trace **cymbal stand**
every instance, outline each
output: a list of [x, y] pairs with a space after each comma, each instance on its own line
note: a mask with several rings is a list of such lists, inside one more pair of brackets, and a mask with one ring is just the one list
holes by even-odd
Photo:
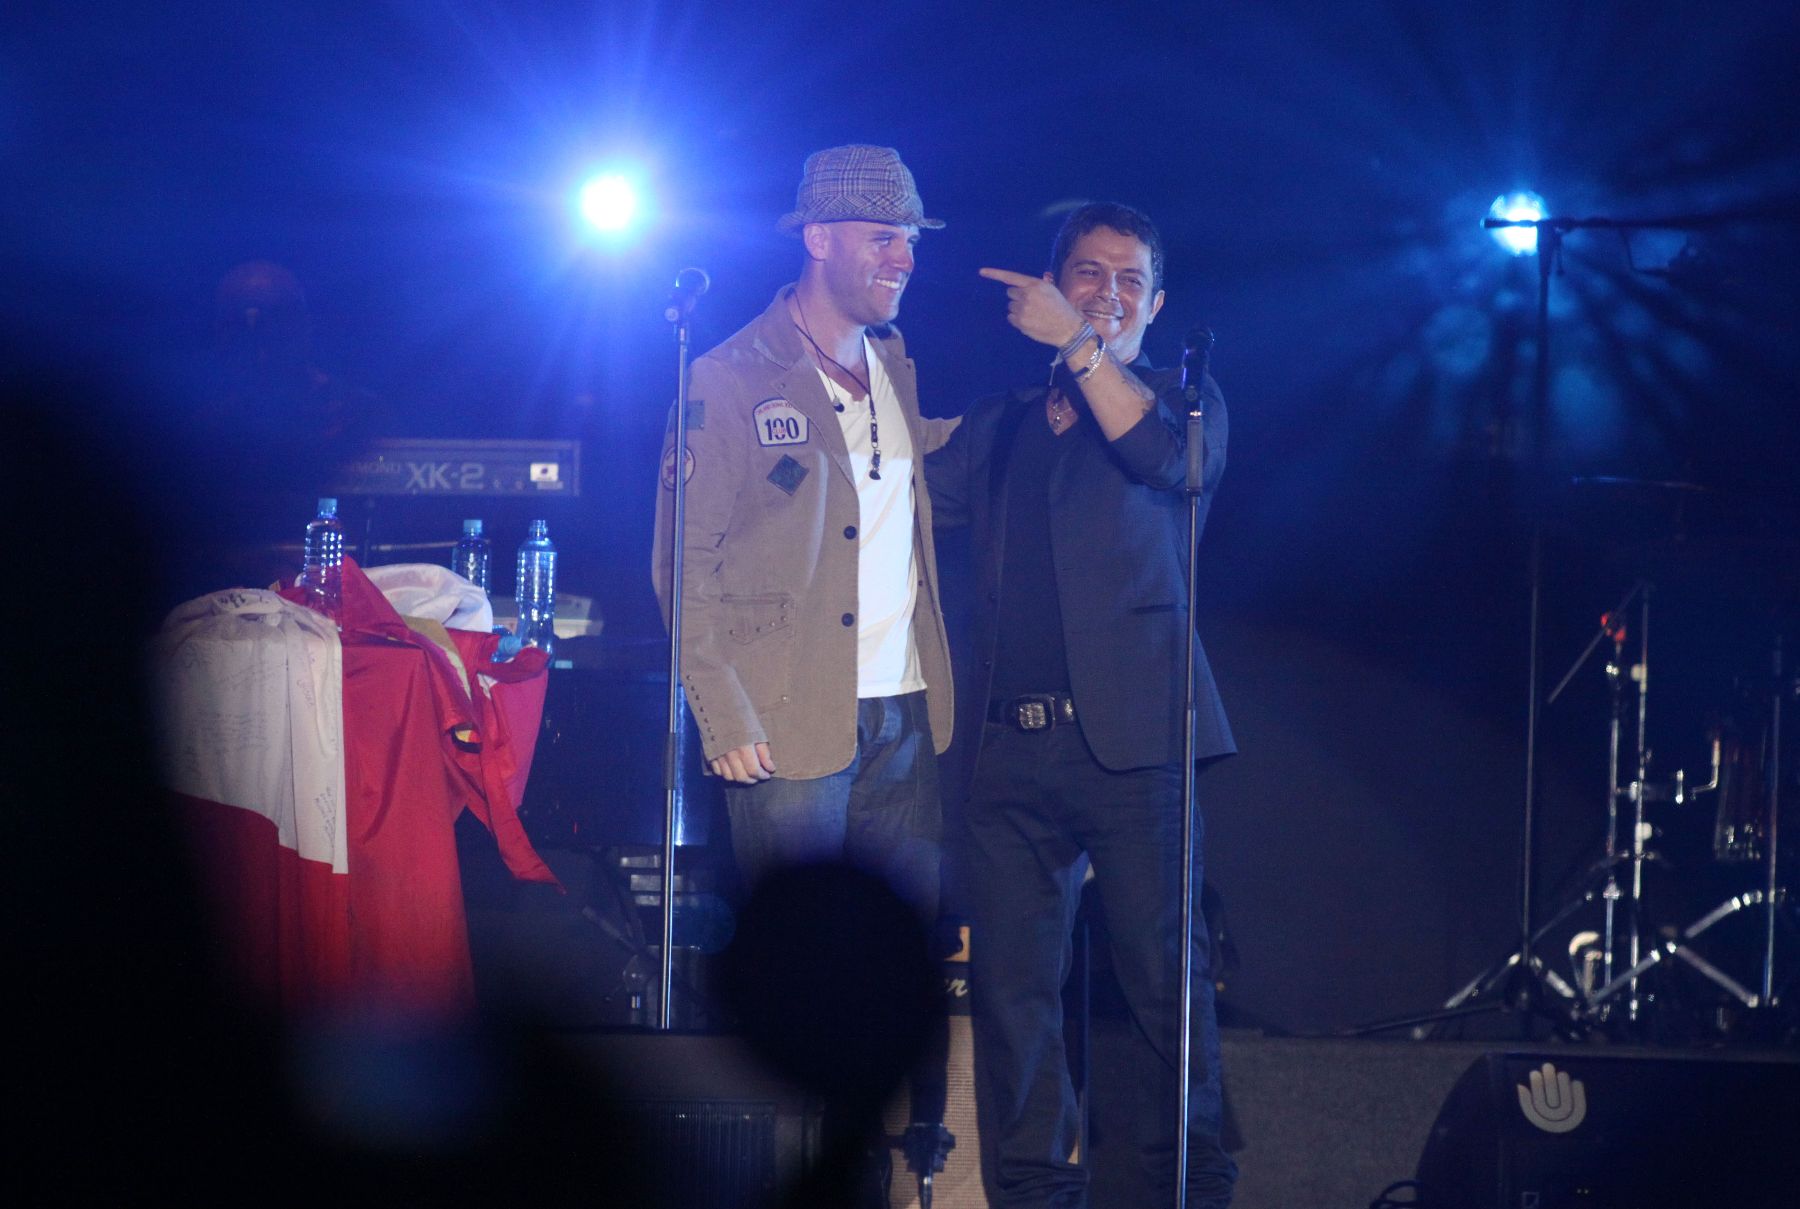
[[[1769, 774], [1767, 781], [1768, 805], [1764, 914], [1765, 931], [1761, 990], [1763, 1002], [1772, 1005], [1775, 1001], [1774, 963], [1778, 897], [1782, 893], [1778, 883], [1778, 851], [1782, 770], [1781, 764], [1783, 699], [1791, 689], [1785, 678], [1783, 636], [1777, 632], [1772, 645], [1772, 672]], [[1791, 688], [1800, 697], [1800, 677], [1796, 677]]]
[[[1627, 971], [1594, 993], [1587, 1014], [1597, 1019], [1614, 995], [1627, 990], [1635, 997], [1638, 979], [1670, 958], [1680, 959], [1746, 1007], [1753, 1009], [1773, 1004], [1772, 994], [1760, 996], [1700, 956], [1692, 947], [1692, 942], [1720, 921], [1741, 910], [1758, 906], [1775, 907], [1784, 896], [1769, 896], [1761, 888], [1734, 895], [1678, 934], [1655, 945]], [[1765, 978], [1771, 969], [1765, 965]]]
[[[1613, 652], [1605, 667], [1611, 695], [1606, 823], [1603, 858], [1585, 874], [1582, 886], [1543, 923], [1536, 924], [1517, 949], [1461, 987], [1439, 1010], [1379, 1021], [1341, 1032], [1347, 1036], [1369, 1035], [1407, 1027], [1420, 1040], [1430, 1034], [1431, 1027], [1488, 1010], [1480, 1001], [1500, 992], [1507, 1003], [1518, 986], [1538, 988], [1527, 1004], [1565, 1034], [1587, 1029], [1589, 1003], [1584, 990], [1562, 978], [1536, 955], [1538, 942], [1598, 896], [1604, 907], [1603, 978], [1612, 982], [1618, 904], [1624, 893], [1618, 881], [1620, 800], [1636, 791], [1620, 786], [1618, 773], [1623, 729], [1623, 648], [1628, 632], [1621, 619], [1634, 601], [1641, 601], [1640, 662], [1647, 659], [1647, 644], [1641, 641], [1647, 629], [1649, 583], [1638, 580], [1612, 610], [1602, 615], [1599, 627], [1556, 685], [1542, 699], [1544, 708], [1554, 704], [1605, 641], [1612, 640]], [[1644, 678], [1636, 666], [1630, 673], [1638, 697], [1637, 785], [1642, 783], [1648, 757], [1645, 745]], [[1634, 911], [1631, 932], [1634, 944], [1637, 936]], [[1641, 887], [1641, 878], [1633, 878], [1632, 885]], [[1537, 683], [1534, 658], [1533, 685]]]
[[1627, 635], [1625, 627], [1614, 622], [1613, 614], [1602, 618], [1602, 626], [1610, 629], [1614, 653], [1604, 668], [1609, 688], [1609, 737], [1607, 803], [1603, 858], [1606, 871], [1606, 881], [1603, 893], [1604, 913], [1602, 939], [1602, 982], [1610, 984], [1614, 975], [1614, 956], [1616, 949], [1616, 916], [1620, 890], [1617, 879], [1618, 832], [1620, 789], [1618, 772], [1621, 746], [1623, 649]]
[[[1631, 883], [1628, 911], [1628, 956], [1634, 969], [1641, 957], [1643, 921], [1643, 876], [1650, 830], [1646, 817], [1649, 753], [1647, 737], [1647, 706], [1648, 702], [1650, 591], [1647, 584], [1639, 595], [1639, 662], [1632, 670], [1636, 693], [1636, 743], [1634, 777], [1626, 792], [1632, 804], [1632, 834], [1630, 851]], [[1636, 979], [1632, 978], [1626, 1004], [1627, 1020], [1636, 1024], [1641, 1008]]]
[[[1345, 1031], [1339, 1035], [1368, 1035], [1407, 1027], [1420, 1039], [1430, 1034], [1431, 1027], [1488, 1010], [1481, 1002], [1498, 992], [1506, 1003], [1525, 986], [1528, 1006], [1566, 1036], [1584, 1032], [1595, 1022], [1586, 990], [1562, 978], [1536, 955], [1537, 945], [1546, 935], [1598, 897], [1604, 909], [1603, 979], [1613, 982], [1619, 903], [1628, 893], [1619, 885], [1618, 868], [1627, 859], [1634, 865], [1626, 920], [1635, 964], [1639, 935], [1639, 903], [1642, 885], [1641, 862], [1646, 860], [1642, 794], [1649, 757], [1646, 738], [1647, 643], [1650, 583], [1638, 579], [1611, 610], [1603, 614], [1597, 630], [1554, 687], [1541, 698], [1545, 709], [1556, 702], [1605, 641], [1612, 641], [1613, 652], [1605, 667], [1611, 694], [1606, 821], [1603, 856], [1584, 877], [1581, 887], [1529, 933], [1512, 953], [1471, 980], [1448, 999], [1439, 1010], [1375, 1022]], [[1624, 726], [1623, 681], [1628, 672], [1636, 695], [1635, 778], [1629, 786], [1620, 786], [1619, 772]], [[1627, 670], [1623, 665], [1627, 628], [1622, 621], [1634, 601], [1640, 606], [1638, 663]], [[1620, 846], [1621, 800], [1635, 800], [1634, 840], [1626, 856]]]
[[[1650, 858], [1645, 806], [1655, 792], [1648, 784], [1649, 748], [1647, 743], [1650, 583], [1638, 579], [1612, 609], [1602, 615], [1599, 628], [1554, 687], [1543, 698], [1544, 708], [1554, 704], [1605, 641], [1614, 647], [1605, 668], [1610, 694], [1605, 831], [1602, 856], [1585, 877], [1583, 887], [1530, 934], [1529, 942], [1456, 992], [1439, 1012], [1377, 1023], [1354, 1031], [1353, 1035], [1410, 1026], [1418, 1036], [1425, 1035], [1421, 1027], [1478, 1011], [1473, 1003], [1510, 979], [1526, 979], [1544, 988], [1536, 1007], [1568, 1034], [1583, 1031], [1605, 1016], [1586, 987], [1573, 986], [1544, 965], [1533, 950], [1544, 936], [1598, 896], [1603, 906], [1602, 974], [1607, 998], [1626, 985], [1632, 990], [1625, 1009], [1634, 1023], [1642, 1006], [1636, 992], [1636, 973], [1641, 972], [1643, 867]], [[1625, 724], [1624, 682], [1628, 677], [1635, 695], [1632, 780], [1626, 784], [1619, 783]], [[1633, 973], [1615, 979], [1619, 904], [1624, 903], [1627, 952]], [[1629, 631], [1623, 620], [1634, 601], [1638, 606], [1636, 663], [1626, 668], [1623, 657]], [[1630, 844], [1621, 844], [1622, 802], [1632, 803]], [[1629, 862], [1631, 869], [1624, 888], [1620, 886], [1619, 867]], [[1685, 781], [1678, 772], [1676, 795]]]
[[[1603, 641], [1610, 640], [1614, 649], [1604, 668], [1609, 687], [1609, 711], [1606, 816], [1602, 858], [1598, 870], [1603, 873], [1602, 982], [1609, 984], [1613, 981], [1617, 938], [1618, 905], [1624, 894], [1616, 877], [1620, 859], [1620, 801], [1626, 797], [1637, 804], [1630, 860], [1633, 864], [1632, 891], [1628, 920], [1632, 948], [1637, 946], [1643, 848], [1642, 787], [1649, 763], [1646, 738], [1647, 696], [1648, 625], [1650, 584], [1639, 579], [1613, 609], [1601, 615], [1600, 628], [1545, 699], [1546, 707], [1556, 701]], [[1637, 697], [1635, 748], [1636, 776], [1630, 786], [1621, 787], [1619, 778], [1624, 712], [1623, 683], [1628, 671]], [[1628, 670], [1624, 665], [1623, 651], [1629, 633], [1623, 617], [1634, 600], [1640, 604], [1639, 661]], [[1577, 898], [1576, 903], [1592, 899], [1591, 889]], [[1570, 912], [1566, 909], [1556, 916], [1561, 919]]]

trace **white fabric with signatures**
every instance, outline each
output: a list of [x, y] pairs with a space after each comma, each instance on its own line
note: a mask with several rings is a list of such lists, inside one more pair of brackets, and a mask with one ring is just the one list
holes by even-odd
[[276, 825], [280, 844], [305, 859], [329, 864], [335, 873], [347, 872], [342, 650], [335, 626], [326, 617], [265, 590], [236, 589], [198, 598], [173, 609], [152, 645], [153, 670], [159, 689], [164, 782], [170, 789], [189, 796], [258, 813]]

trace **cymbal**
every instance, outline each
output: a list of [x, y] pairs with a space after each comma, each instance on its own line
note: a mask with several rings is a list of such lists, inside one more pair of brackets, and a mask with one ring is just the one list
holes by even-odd
[[1780, 492], [1743, 487], [1720, 488], [1692, 481], [1584, 475], [1567, 480], [1549, 517], [1551, 527], [1634, 574], [1713, 583], [1720, 592], [1735, 591], [1760, 599], [1763, 608], [1791, 616], [1800, 597], [1800, 506]]
[[1559, 493], [1563, 506], [1554, 518], [1563, 527], [1626, 537], [1652, 538], [1659, 530], [1670, 540], [1724, 539], [1736, 543], [1771, 543], [1786, 547], [1800, 535], [1800, 498], [1794, 494], [1740, 483], [1724, 489], [1693, 481], [1596, 475], [1570, 477]]
[[1631, 490], [1651, 494], [1663, 492], [1708, 493], [1713, 490], [1703, 485], [1686, 481], [1645, 479], [1616, 476], [1575, 476], [1568, 480], [1568, 486], [1576, 488], [1599, 488], [1615, 490]]

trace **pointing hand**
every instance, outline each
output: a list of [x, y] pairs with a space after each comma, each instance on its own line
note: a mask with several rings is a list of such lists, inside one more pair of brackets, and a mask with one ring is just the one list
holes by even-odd
[[1032, 340], [1058, 348], [1074, 338], [1084, 325], [1081, 316], [1062, 294], [1053, 281], [1046, 277], [1038, 277], [1002, 269], [984, 267], [979, 270], [980, 276], [1006, 285], [1009, 300], [1008, 322]]

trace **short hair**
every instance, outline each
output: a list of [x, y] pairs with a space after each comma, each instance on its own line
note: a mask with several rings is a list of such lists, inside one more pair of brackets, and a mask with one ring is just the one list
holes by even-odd
[[1150, 251], [1154, 292], [1162, 288], [1165, 261], [1163, 245], [1157, 228], [1144, 212], [1128, 205], [1109, 202], [1095, 202], [1082, 205], [1070, 213], [1055, 237], [1051, 251], [1051, 275], [1059, 280], [1064, 265], [1081, 237], [1098, 227], [1105, 227], [1139, 239]]

